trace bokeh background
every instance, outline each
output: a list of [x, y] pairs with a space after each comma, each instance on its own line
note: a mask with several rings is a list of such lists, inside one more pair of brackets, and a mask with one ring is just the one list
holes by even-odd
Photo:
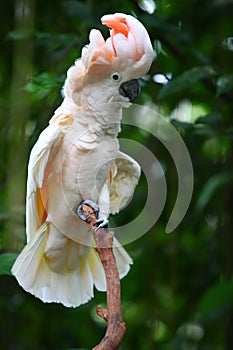
[[[144, 236], [126, 247], [135, 262], [129, 274], [122, 281], [122, 305], [124, 317], [128, 329], [121, 350], [231, 350], [233, 346], [233, 217], [232, 213], [233, 199], [233, 121], [233, 1], [229, 0], [145, 0], [141, 1], [119, 0], [97, 1], [55, 0], [1, 0], [0, 5], [0, 90], [0, 220], [0, 348], [6, 350], [92, 349], [104, 335], [106, 325], [95, 314], [96, 305], [105, 303], [105, 294], [96, 291], [94, 300], [76, 309], [68, 309], [58, 304], [44, 304], [22, 290], [10, 273], [10, 268], [15, 258], [25, 243], [25, 189], [27, 164], [29, 153], [38, 136], [62, 100], [61, 91], [67, 69], [80, 54], [82, 46], [88, 43], [88, 34], [91, 28], [100, 28], [106, 35], [108, 30], [101, 26], [100, 19], [102, 15], [115, 12], [123, 12], [137, 16], [145, 25], [150, 35], [156, 54], [156, 58], [149, 73], [142, 81], [142, 93], [138, 103], [156, 109], [174, 125], [186, 144], [193, 162], [194, 176], [194, 191], [190, 206], [181, 224], [170, 235], [164, 232], [177, 195], [177, 174], [171, 156], [162, 144], [148, 133], [135, 129], [124, 127], [120, 136], [141, 142], [154, 153], [165, 171], [168, 193], [164, 210], [155, 226]], [[131, 217], [135, 217], [146, 197], [147, 183], [143, 175], [132, 202], [124, 211], [113, 219], [115, 224], [122, 224]]]

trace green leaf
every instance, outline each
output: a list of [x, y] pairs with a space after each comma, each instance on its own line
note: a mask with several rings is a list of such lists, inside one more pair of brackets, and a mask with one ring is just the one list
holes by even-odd
[[229, 280], [231, 281], [226, 281], [222, 283], [219, 283], [210, 287], [204, 294], [199, 303], [199, 313], [200, 311], [202, 317], [215, 317], [222, 313], [226, 311], [226, 309], [230, 309], [233, 305], [233, 280]]
[[90, 18], [91, 14], [90, 8], [85, 4], [80, 1], [74, 0], [70, 0], [63, 3], [65, 4], [63, 5], [65, 9], [67, 14], [71, 17], [78, 17], [82, 18], [85, 17]]
[[209, 178], [200, 194], [196, 204], [196, 212], [198, 213], [202, 213], [205, 209], [206, 207], [213, 197], [214, 193], [220, 188], [229, 182], [232, 178], [232, 174], [228, 172], [224, 172], [213, 176]]
[[29, 30], [22, 29], [20, 30], [21, 29], [13, 31], [12, 31], [8, 33], [7, 38], [7, 39], [12, 40], [21, 40], [26, 39], [32, 36], [33, 35], [33, 31]]
[[212, 112], [214, 113], [210, 113], [205, 116], [202, 116], [197, 119], [196, 118], [195, 124], [201, 124], [210, 125], [214, 125], [222, 121], [222, 116], [221, 114], [217, 112]]
[[65, 78], [64, 76], [58, 77], [56, 77], [51, 74], [47, 72], [44, 72], [36, 76], [29, 82], [24, 86], [24, 90], [31, 93], [36, 99], [40, 100], [44, 98], [50, 94], [52, 90], [57, 89], [62, 87], [62, 83], [64, 83]]
[[179, 76], [173, 79], [166, 85], [161, 89], [158, 95], [159, 98], [163, 98], [173, 94], [190, 88], [190, 86], [199, 81], [205, 79], [213, 77], [216, 73], [214, 69], [210, 66], [203, 66], [199, 67], [195, 67], [187, 71], [186, 71]]
[[13, 253], [4, 253], [0, 255], [0, 275], [11, 275], [11, 269], [18, 255], [19, 254]]
[[179, 120], [173, 119], [171, 119], [171, 124], [174, 125], [175, 128], [179, 130], [180, 129], [185, 130], [189, 130], [193, 128], [193, 124], [192, 124], [188, 122], [184, 122]]
[[224, 75], [219, 77], [217, 81], [217, 94], [218, 96], [224, 93], [228, 92], [233, 89], [233, 75], [231, 74], [227, 75]]

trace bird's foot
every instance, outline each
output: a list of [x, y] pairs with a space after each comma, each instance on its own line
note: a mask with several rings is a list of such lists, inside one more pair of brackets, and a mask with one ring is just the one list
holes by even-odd
[[105, 217], [101, 217], [103, 218], [99, 218], [98, 221], [97, 219], [94, 225], [95, 227], [96, 225], [96, 231], [102, 228], [106, 228], [105, 229], [109, 227], [109, 220]]
[[98, 205], [91, 200], [88, 200], [88, 199], [81, 202], [78, 207], [77, 210], [78, 217], [82, 220], [88, 223], [92, 222], [93, 226], [96, 226], [96, 231], [102, 228], [108, 228], [109, 224], [109, 220], [105, 217], [99, 218], [99, 210], [100, 212]]
[[80, 219], [86, 222], [88, 222], [94, 214], [97, 220], [99, 217], [99, 208], [97, 205], [97, 204], [90, 200], [83, 200], [79, 205], [77, 209], [77, 213]]

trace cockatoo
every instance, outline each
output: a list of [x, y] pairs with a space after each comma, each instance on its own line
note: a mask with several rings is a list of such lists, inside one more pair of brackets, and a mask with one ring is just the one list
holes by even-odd
[[[101, 291], [106, 291], [106, 282], [103, 268], [93, 243], [93, 238], [88, 226], [77, 216], [77, 208], [82, 201], [88, 199], [97, 204], [100, 210], [100, 216], [108, 217], [109, 213], [117, 213], [128, 203], [132, 196], [140, 175], [140, 167], [136, 161], [120, 151], [117, 136], [120, 130], [120, 123], [122, 116], [122, 108], [129, 106], [139, 93], [139, 85], [137, 79], [146, 74], [151, 65], [154, 55], [150, 39], [144, 26], [134, 17], [119, 12], [101, 17], [102, 23], [110, 28], [110, 37], [105, 40], [99, 30], [91, 29], [89, 37], [90, 43], [82, 49], [81, 58], [68, 70], [64, 88], [64, 100], [51, 119], [47, 128], [42, 132], [32, 150], [29, 161], [28, 171], [26, 207], [26, 223], [27, 243], [12, 267], [12, 273], [24, 289], [45, 302], [54, 302], [61, 303], [67, 307], [76, 307], [92, 298], [94, 286]], [[119, 272], [121, 278], [128, 273], [132, 260], [123, 247], [114, 239], [114, 253]]]

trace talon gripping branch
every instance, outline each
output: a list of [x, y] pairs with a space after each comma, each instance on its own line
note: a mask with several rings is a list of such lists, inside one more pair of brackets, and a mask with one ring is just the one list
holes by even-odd
[[[137, 79], [147, 73], [153, 60], [153, 50], [147, 31], [137, 19], [129, 15], [117, 14], [102, 16], [102, 23], [110, 28], [110, 37], [105, 41], [100, 31], [93, 29], [89, 35], [90, 43], [82, 49], [81, 57], [68, 71], [64, 89], [65, 98], [51, 119], [49, 125], [41, 134], [31, 152], [28, 169], [26, 216], [27, 244], [17, 259], [12, 269], [13, 274], [23, 288], [45, 302], [57, 302], [69, 307], [75, 307], [88, 301], [93, 295], [93, 286], [102, 291], [107, 289], [103, 267], [93, 245], [93, 238], [87, 227], [77, 216], [77, 209], [80, 202], [87, 199], [97, 203], [100, 209], [100, 215], [105, 217], [122, 209], [131, 198], [140, 175], [140, 167], [131, 157], [119, 151], [118, 136], [123, 107], [128, 107], [140, 92]], [[115, 239], [114, 253], [120, 276], [126, 275], [132, 262], [131, 258]]]

